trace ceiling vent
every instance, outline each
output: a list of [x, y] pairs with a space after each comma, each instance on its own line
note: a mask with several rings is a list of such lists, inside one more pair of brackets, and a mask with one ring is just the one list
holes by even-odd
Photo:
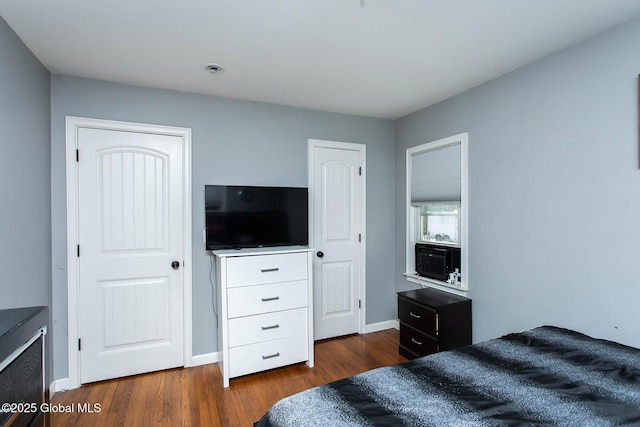
[[206, 64], [205, 67], [206, 70], [213, 74], [219, 74], [223, 72], [224, 72], [224, 67], [218, 64], [212, 63], [208, 64]]

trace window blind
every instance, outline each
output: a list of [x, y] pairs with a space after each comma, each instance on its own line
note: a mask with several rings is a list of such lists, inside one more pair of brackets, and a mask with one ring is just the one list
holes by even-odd
[[417, 204], [429, 202], [461, 201], [461, 143], [455, 143], [415, 154], [411, 156], [411, 204]]

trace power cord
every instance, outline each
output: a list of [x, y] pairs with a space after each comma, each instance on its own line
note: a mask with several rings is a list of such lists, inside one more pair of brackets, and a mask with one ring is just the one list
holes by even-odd
[[422, 288], [426, 288], [429, 286], [427, 286], [421, 281], [421, 277], [417, 271], [415, 276], [418, 282], [421, 286]]

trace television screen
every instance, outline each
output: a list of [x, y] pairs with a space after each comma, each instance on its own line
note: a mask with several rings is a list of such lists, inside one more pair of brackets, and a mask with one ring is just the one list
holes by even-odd
[[266, 187], [205, 185], [206, 245], [207, 250], [274, 246], [308, 245], [308, 188], [290, 187]]

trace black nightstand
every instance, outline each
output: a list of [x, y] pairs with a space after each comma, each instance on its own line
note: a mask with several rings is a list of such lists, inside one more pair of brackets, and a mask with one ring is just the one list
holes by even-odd
[[400, 340], [399, 353], [403, 356], [411, 359], [472, 344], [471, 300], [454, 294], [429, 288], [398, 293], [398, 315], [400, 323]]

